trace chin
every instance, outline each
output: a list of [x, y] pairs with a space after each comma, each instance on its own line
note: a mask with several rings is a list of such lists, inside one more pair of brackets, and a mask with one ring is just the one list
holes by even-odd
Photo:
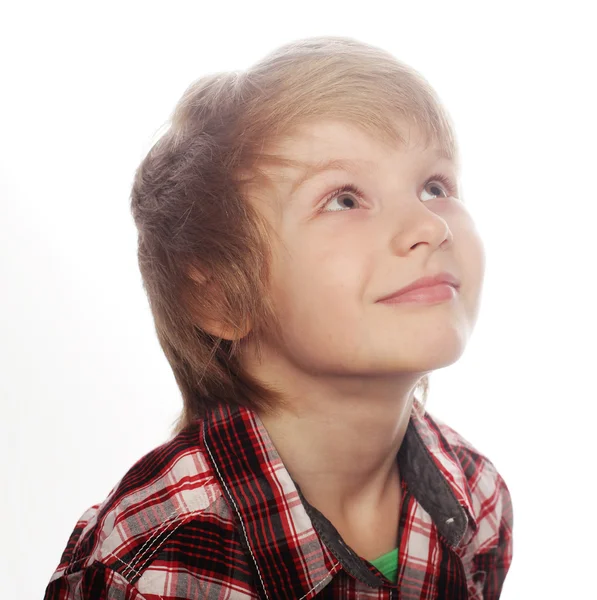
[[414, 372], [421, 372], [437, 370], [448, 366], [458, 361], [463, 354], [466, 348], [467, 337], [462, 336], [452, 335], [439, 338], [423, 340], [419, 339], [416, 342], [405, 347], [401, 347], [398, 352], [395, 346], [389, 356], [393, 353], [393, 358], [392, 362], [401, 370], [408, 370]]
[[459, 352], [452, 352], [436, 353], [435, 355], [426, 357], [426, 359], [418, 362], [418, 371], [432, 371], [444, 368], [457, 362], [463, 354], [464, 349]]

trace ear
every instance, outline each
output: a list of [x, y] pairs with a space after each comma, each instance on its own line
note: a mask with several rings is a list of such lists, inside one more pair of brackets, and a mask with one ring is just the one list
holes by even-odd
[[250, 325], [247, 325], [241, 328], [236, 328], [221, 321], [214, 319], [204, 319], [199, 324], [204, 331], [215, 337], [230, 341], [238, 341], [244, 338], [250, 333], [251, 329]]
[[[214, 314], [207, 315], [196, 310], [198, 326], [209, 334], [215, 337], [231, 341], [237, 341], [245, 337], [250, 333], [252, 326], [250, 322], [246, 322], [242, 327], [237, 327], [227, 322], [225, 315], [221, 314], [216, 310]], [[188, 274], [191, 280], [201, 287], [203, 292], [214, 299], [213, 304], [222, 307], [226, 304], [223, 301], [223, 293], [221, 289], [213, 279], [209, 280], [207, 276], [197, 269], [195, 266], [191, 265], [188, 269]]]

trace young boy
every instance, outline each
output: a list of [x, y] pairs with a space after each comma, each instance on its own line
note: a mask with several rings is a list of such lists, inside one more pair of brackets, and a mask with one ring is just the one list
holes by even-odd
[[220, 74], [200, 79], [186, 91], [173, 113], [170, 129], [153, 147], [138, 169], [132, 192], [132, 210], [139, 233], [139, 263], [160, 341], [184, 397], [184, 410], [172, 439], [137, 461], [102, 503], [83, 513], [46, 590], [46, 599], [327, 599], [490, 600], [498, 598], [512, 558], [512, 507], [508, 489], [492, 463], [457, 433], [424, 410], [429, 373], [459, 360], [477, 319], [484, 271], [483, 246], [458, 191], [459, 166], [451, 121], [426, 79], [381, 50], [344, 38], [312, 38], [282, 47], [245, 72]]

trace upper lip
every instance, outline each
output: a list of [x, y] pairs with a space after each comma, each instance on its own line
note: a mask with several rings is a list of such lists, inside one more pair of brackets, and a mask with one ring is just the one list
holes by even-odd
[[460, 281], [450, 273], [446, 272], [442, 272], [432, 276], [426, 276], [416, 280], [410, 284], [379, 299], [378, 302], [390, 299], [404, 294], [412, 290], [442, 284], [448, 284], [456, 288], [460, 287]]

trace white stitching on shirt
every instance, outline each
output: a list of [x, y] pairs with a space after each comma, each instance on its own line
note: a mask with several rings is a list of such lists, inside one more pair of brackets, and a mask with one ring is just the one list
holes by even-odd
[[[202, 511], [204, 509], [199, 509], [180, 517], [180, 523], [169, 532], [160, 543], [154, 549], [152, 553], [148, 553], [146, 560], [141, 565], [136, 567], [141, 571], [154, 554], [158, 551], [160, 546], [182, 525], [187, 521], [194, 515]], [[156, 544], [159, 537], [159, 535], [156, 539]], [[173, 523], [176, 522], [176, 519], [171, 522]], [[161, 535], [163, 535], [164, 531]]]
[[[130, 564], [126, 563], [120, 559], [130, 570], [136, 572], [134, 567], [141, 569], [169, 536], [173, 534], [183, 523], [181, 523], [204, 509], [197, 509], [186, 514], [177, 516], [172, 518], [176, 513], [172, 513], [169, 518], [158, 527], [138, 551], [132, 559]], [[169, 526], [177, 522], [178, 521], [182, 521], [174, 529], [169, 532], [162, 542], [154, 548], [152, 552], [148, 554], [148, 557], [142, 565], [138, 567], [138, 563], [142, 560], [144, 551], [153, 540], [159, 540], [160, 537], [165, 534]], [[126, 569], [122, 574], [125, 578], [131, 574]]]
[[[109, 552], [108, 556], [112, 556], [114, 558], [119, 562], [124, 565], [132, 569], [132, 570], [140, 579], [141, 575], [141, 574], [136, 571], [128, 564], [114, 554]], [[121, 576], [128, 584], [133, 585], [133, 584], [124, 577], [124, 575], [120, 574]], [[160, 596], [162, 595], [156, 593], [157, 597], [161, 600], [164, 600], [163, 596]], [[134, 590], [140, 593], [136, 585]]]
[[308, 591], [305, 595], [304, 595], [298, 600], [303, 600], [313, 591], [320, 586], [325, 582], [326, 582], [329, 576], [334, 574], [336, 567], [340, 566], [340, 565], [339, 561], [333, 565], [331, 570], [327, 573], [325, 577]]
[[[132, 565], [134, 565], [138, 557], [142, 554], [145, 549], [152, 541], [155, 537], [161, 535], [161, 530], [166, 529], [169, 524], [176, 521], [177, 518], [182, 518], [180, 515], [176, 518], [177, 512], [173, 511], [152, 534], [141, 547], [134, 556], [131, 561], [130, 568], [133, 569]], [[123, 572], [123, 576], [127, 578], [128, 574]]]
[[122, 572], [122, 577], [126, 579], [125, 575], [124, 574], [126, 571], [130, 569], [134, 574], [140, 578], [141, 574], [137, 571], [129, 564], [124, 561], [115, 554], [113, 552], [109, 552], [106, 556], [108, 557], [112, 557], [117, 561], [126, 567], [128, 568]]
[[239, 519], [244, 535], [250, 553], [254, 563], [261, 583], [264, 591], [265, 597], [269, 600], [266, 589], [265, 584], [255, 557], [252, 550], [245, 527], [238, 508], [227, 485], [218, 468], [218, 466], [206, 440], [206, 426], [204, 421], [203, 423], [203, 442], [210, 456], [216, 470], [232, 504], [233, 505]]

